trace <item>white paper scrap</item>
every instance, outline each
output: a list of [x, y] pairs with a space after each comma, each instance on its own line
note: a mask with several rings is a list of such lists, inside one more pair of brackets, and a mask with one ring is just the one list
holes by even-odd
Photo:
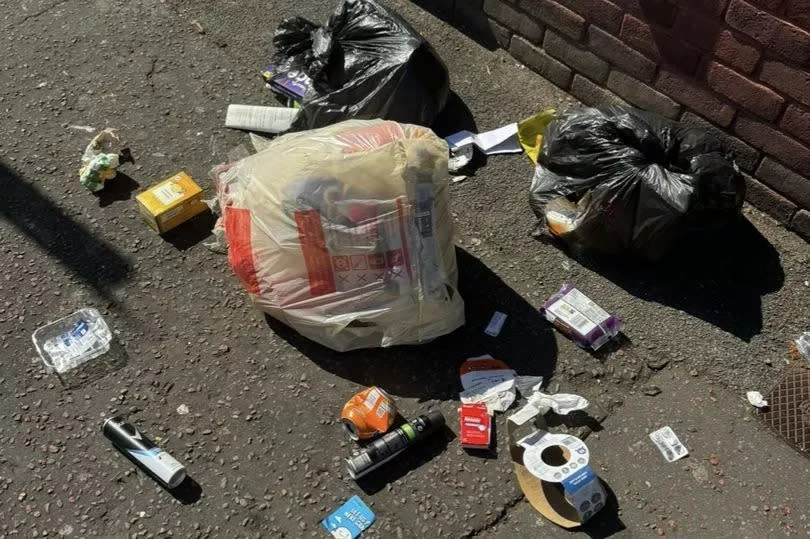
[[517, 153], [522, 151], [517, 134], [518, 130], [517, 123], [512, 123], [483, 133], [477, 134], [464, 130], [449, 136], [445, 139], [452, 153], [461, 148], [467, 147], [472, 145], [476, 146], [487, 155], [492, 155], [506, 153]]
[[506, 411], [516, 399], [516, 393], [513, 380], [508, 380], [489, 387], [483, 391], [471, 390], [462, 391], [459, 395], [461, 402], [465, 404], [471, 404], [478, 403], [485, 404], [489, 413], [500, 412]]
[[527, 398], [531, 396], [534, 392], [538, 392], [542, 386], [544, 379], [542, 376], [517, 376], [515, 379], [515, 387], [523, 397]]
[[687, 455], [688, 451], [669, 426], [665, 426], [649, 434], [650, 438], [668, 462], [673, 462]]
[[471, 160], [473, 156], [473, 150], [472, 146], [467, 146], [451, 149], [448, 163], [448, 172], [456, 172], [468, 164]]
[[541, 413], [545, 413], [549, 410], [552, 410], [559, 415], [567, 415], [571, 412], [584, 409], [589, 405], [589, 401], [583, 397], [573, 394], [559, 393], [551, 395], [536, 391], [528, 398], [528, 403], [537, 408]]
[[763, 408], [768, 406], [768, 402], [759, 391], [748, 391], [746, 394], [747, 399], [750, 404], [758, 408]]
[[230, 104], [228, 108], [226, 117], [225, 126], [230, 128], [273, 133], [279, 133], [289, 129], [298, 112], [298, 109], [283, 107], [273, 107]]
[[[474, 370], [461, 375], [460, 380], [464, 390], [460, 394], [460, 398], [463, 403], [485, 403], [490, 413], [498, 411], [502, 412], [509, 408], [516, 398], [515, 381], [515, 371], [511, 369], [489, 369], [485, 370]], [[476, 361], [492, 359], [491, 355], [484, 355], [478, 357], [470, 358], [466, 361]]]
[[495, 311], [491, 319], [484, 332], [488, 335], [493, 337], [497, 337], [500, 333], [507, 317], [507, 315], [499, 311]]

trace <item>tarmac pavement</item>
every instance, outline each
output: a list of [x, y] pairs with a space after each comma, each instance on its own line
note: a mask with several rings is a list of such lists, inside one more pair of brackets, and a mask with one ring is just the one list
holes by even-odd
[[[6, 53], [0, 57], [0, 330], [4, 364], [0, 376], [0, 536], [324, 537], [318, 522], [351, 495], [360, 494], [379, 518], [363, 537], [485, 537], [569, 535], [538, 519], [517, 489], [505, 444], [504, 416], [498, 418], [499, 447], [495, 459], [467, 455], [455, 439], [459, 364], [467, 357], [490, 352], [523, 374], [542, 374], [561, 387], [588, 396], [604, 427], [587, 439], [598, 471], [616, 494], [620, 526], [607, 514], [579, 533], [592, 535], [721, 537], [737, 528], [746, 537], [807, 533], [807, 460], [760, 427], [740, 401], [746, 390], [769, 388], [785, 368], [787, 343], [806, 328], [810, 306], [810, 246], [766, 216], [746, 206], [744, 223], [727, 238], [688, 245], [657, 266], [573, 255], [529, 236], [535, 220], [527, 204], [532, 168], [524, 155], [492, 157], [467, 180], [450, 188], [459, 249], [460, 290], [467, 303], [467, 327], [430, 345], [339, 354], [309, 342], [254, 310], [223, 257], [204, 248], [213, 218], [204, 217], [162, 240], [139, 219], [134, 194], [183, 169], [212, 193], [207, 172], [248, 136], [222, 127], [228, 103], [274, 104], [257, 73], [269, 59], [272, 32], [283, 17], [299, 14], [322, 21], [330, 6], [317, 1], [0, 0], [0, 29]], [[405, 0], [388, 1], [429, 39], [448, 65], [457, 99], [437, 130], [444, 135], [461, 128], [491, 129], [547, 108], [575, 106], [575, 100], [499, 51], [491, 51]], [[451, 428], [358, 485], [346, 476], [342, 461], [352, 450], [335, 420], [345, 400], [364, 385], [386, 387], [408, 418], [432, 407], [443, 411]], [[35, 328], [86, 305], [101, 309], [126, 352], [126, 366], [68, 390], [36, 360], [30, 337]], [[599, 357], [584, 352], [549, 327], [536, 312], [536, 305], [569, 281], [622, 319], [627, 340], [620, 350]], [[186, 465], [193, 480], [182, 492], [168, 493], [132, 466], [100, 435], [100, 419], [120, 412]], [[82, 127], [116, 127], [136, 157], [99, 196], [84, 191], [77, 178], [80, 154], [92, 135]], [[692, 452], [686, 459], [667, 465], [645, 436], [663, 423], [672, 426]], [[493, 340], [482, 331], [495, 309], [510, 315], [501, 336]], [[657, 397], [643, 395], [650, 383], [663, 389]]]

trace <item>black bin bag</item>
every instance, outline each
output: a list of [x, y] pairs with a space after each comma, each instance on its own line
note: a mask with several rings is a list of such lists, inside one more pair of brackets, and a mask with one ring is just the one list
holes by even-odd
[[720, 228], [739, 218], [745, 192], [745, 182], [731, 154], [720, 140], [704, 131], [635, 108], [615, 106], [602, 107], [578, 109], [559, 115], [546, 129], [530, 192], [530, 206], [548, 232], [573, 245], [613, 254], [625, 254], [652, 260], [660, 259], [683, 233]]
[[274, 36], [275, 54], [272, 61], [283, 70], [302, 69], [312, 80], [312, 86], [305, 95], [291, 130], [296, 131], [321, 127], [351, 118], [364, 119], [379, 118], [429, 127], [448, 101], [449, 79], [446, 67], [427, 41], [396, 13], [372, 0], [343, 0], [324, 27], [300, 17], [286, 19], [279, 26]]

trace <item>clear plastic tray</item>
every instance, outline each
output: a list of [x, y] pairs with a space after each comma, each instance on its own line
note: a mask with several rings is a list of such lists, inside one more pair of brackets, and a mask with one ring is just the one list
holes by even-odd
[[109, 352], [112, 335], [108, 326], [103, 318], [95, 308], [84, 308], [72, 314], [39, 328], [33, 333], [32, 338], [35, 347], [44, 364], [51, 370], [59, 374], [63, 374], [76, 368], [91, 360]]

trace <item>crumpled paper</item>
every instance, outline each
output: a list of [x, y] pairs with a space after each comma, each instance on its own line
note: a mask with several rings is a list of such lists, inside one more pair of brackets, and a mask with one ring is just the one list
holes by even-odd
[[116, 177], [119, 161], [119, 155], [114, 149], [121, 143], [114, 129], [106, 128], [93, 138], [86, 148], [82, 157], [82, 165], [79, 171], [81, 185], [93, 193], [103, 189], [105, 181]]
[[588, 400], [583, 397], [573, 394], [560, 393], [554, 394], [546, 394], [536, 390], [528, 397], [528, 403], [508, 418], [511, 421], [519, 425], [524, 423], [538, 415], [543, 415], [551, 410], [560, 415], [567, 415], [572, 412], [584, 409], [589, 405]]

